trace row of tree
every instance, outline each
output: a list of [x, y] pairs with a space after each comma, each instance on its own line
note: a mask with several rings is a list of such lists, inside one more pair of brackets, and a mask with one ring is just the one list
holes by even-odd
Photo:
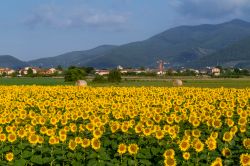
[[[92, 73], [93, 74], [94, 69], [92, 68], [81, 68], [73, 66], [71, 67], [69, 67], [68, 70], [65, 71], [64, 77], [66, 82], [71, 82], [73, 81], [85, 79], [85, 78], [87, 75]], [[94, 77], [93, 82], [107, 82], [105, 81], [112, 82], [120, 82], [121, 80], [121, 74], [119, 70], [115, 69], [114, 69], [109, 72], [107, 79], [103, 76], [99, 75], [95, 75], [95, 79]]]

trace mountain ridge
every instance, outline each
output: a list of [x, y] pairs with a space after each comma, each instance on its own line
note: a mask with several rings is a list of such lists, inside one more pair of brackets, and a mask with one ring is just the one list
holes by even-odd
[[[92, 66], [98, 68], [112, 68], [121, 65], [125, 67], [141, 67], [139, 66], [151, 67], [156, 66], [156, 61], [160, 59], [170, 62], [170, 66], [175, 67], [188, 66], [193, 67], [200, 66], [195, 63], [202, 63], [198, 60], [207, 59], [203, 57], [216, 56], [221, 56], [218, 52], [227, 48], [231, 46], [236, 49], [233, 45], [239, 42], [244, 42], [243, 38], [250, 37], [250, 23], [239, 19], [234, 19], [230, 21], [218, 24], [186, 25], [171, 28], [167, 30], [148, 38], [145, 40], [133, 42], [117, 46], [113, 45], [102, 45], [89, 50], [68, 52], [57, 56], [37, 59], [25, 62], [21, 61], [18, 61], [19, 65], [23, 63], [33, 66], [48, 67], [55, 67], [59, 65], [66, 67], [73, 65], [78, 66]], [[235, 54], [236, 57], [233, 61], [242, 63], [240, 55]], [[232, 63], [224, 58], [225, 63]], [[246, 63], [247, 61], [246, 67], [249, 59], [247, 55]], [[224, 50], [223, 54], [227, 54]], [[244, 54], [242, 51], [238, 53]], [[239, 64], [235, 63], [236, 67]], [[244, 41], [248, 43], [248, 40]]]

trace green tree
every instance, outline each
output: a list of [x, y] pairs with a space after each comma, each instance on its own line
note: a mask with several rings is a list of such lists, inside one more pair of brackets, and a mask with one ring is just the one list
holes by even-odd
[[120, 82], [121, 80], [121, 74], [119, 70], [115, 69], [113, 71], [112, 69], [108, 75], [108, 81], [111, 82]]
[[59, 65], [55, 68], [58, 70], [63, 71], [63, 69], [61, 65]]
[[66, 70], [65, 75], [64, 77], [66, 82], [76, 81], [81, 79], [85, 79], [84, 78], [86, 75], [85, 71], [79, 68], [75, 67], [71, 66], [73, 67], [69, 67], [67, 71]]
[[91, 81], [98, 83], [102, 83], [106, 81], [107, 80], [103, 77], [105, 76], [100, 75], [96, 74], [98, 75], [95, 75], [94, 79]]
[[5, 73], [4, 71], [2, 74], [2, 77], [6, 77], [7, 75], [6, 71]]
[[32, 68], [29, 68], [27, 71], [27, 75], [28, 77], [32, 77], [33, 76], [33, 72]]

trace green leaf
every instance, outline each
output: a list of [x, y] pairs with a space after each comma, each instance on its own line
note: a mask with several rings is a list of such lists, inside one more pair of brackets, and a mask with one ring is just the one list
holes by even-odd
[[21, 154], [21, 150], [19, 149], [15, 149], [13, 152], [15, 156], [19, 154], [20, 152]]
[[68, 158], [75, 158], [75, 157], [74, 153], [70, 152], [68, 152], [67, 155]]
[[88, 157], [88, 159], [96, 159], [98, 156], [96, 152], [92, 151], [92, 152]]
[[43, 164], [43, 160], [41, 155], [33, 155], [30, 160], [31, 162], [35, 164], [42, 165]]
[[23, 159], [18, 159], [20, 160], [15, 160], [14, 165], [15, 166], [25, 166], [27, 161]]
[[5, 147], [1, 150], [3, 154], [4, 153], [10, 151], [10, 146], [3, 146]]
[[22, 157], [22, 158], [27, 159], [25, 158], [30, 158], [32, 156], [32, 152], [25, 150], [24, 152], [23, 150]]
[[128, 159], [128, 165], [133, 166], [137, 163], [133, 160], [131, 159], [130, 159]]
[[142, 160], [144, 159], [138, 161], [143, 165], [148, 166], [153, 164], [148, 160]]
[[117, 150], [118, 146], [117, 142], [113, 140], [111, 143], [112, 149]]
[[152, 154], [156, 156], [157, 154], [158, 156], [158, 152], [159, 153], [161, 149], [159, 148], [152, 147], [151, 150]]
[[98, 161], [96, 159], [93, 159], [89, 160], [89, 161], [87, 165], [90, 166], [97, 166], [98, 165]]
[[144, 154], [145, 158], [147, 159], [151, 159], [152, 156], [150, 150], [148, 149], [140, 149], [140, 153]]
[[65, 154], [65, 151], [59, 150], [57, 149], [53, 151], [53, 154], [57, 155], [61, 155]]
[[136, 157], [139, 159], [146, 159], [146, 156], [144, 154], [140, 153], [138, 153]]
[[42, 157], [43, 164], [47, 164], [52, 162], [54, 159], [49, 157], [44, 157], [43, 159]]
[[71, 162], [72, 166], [81, 166], [82, 165], [81, 162], [79, 162], [75, 160], [74, 160]]
[[22, 143], [17, 145], [18, 148], [23, 150], [24, 149], [30, 145], [27, 143]]
[[108, 138], [104, 138], [103, 144], [105, 148], [106, 147], [109, 146], [111, 144], [109, 139]]
[[110, 160], [110, 158], [108, 154], [104, 151], [100, 151], [99, 156], [100, 159], [103, 160]]
[[80, 153], [76, 153], [76, 155], [75, 156], [78, 161], [82, 159], [83, 159], [83, 155]]

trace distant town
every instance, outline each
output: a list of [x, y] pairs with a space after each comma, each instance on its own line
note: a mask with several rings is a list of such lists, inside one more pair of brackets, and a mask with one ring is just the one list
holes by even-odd
[[[233, 68], [222, 68], [221, 66], [213, 67], [208, 67], [201, 69], [186, 68], [182, 67], [177, 69], [169, 68], [164, 67], [165, 61], [158, 61], [158, 67], [154, 68], [146, 68], [142, 67], [138, 68], [126, 68], [119, 65], [115, 68], [123, 75], [130, 76], [165, 76], [163, 75], [172, 76], [201, 76], [224, 77], [228, 77], [249, 76], [250, 74], [249, 69]], [[20, 69], [15, 69], [0, 67], [0, 77], [43, 77], [64, 76], [67, 69], [63, 68], [59, 66], [55, 68], [45, 68], [28, 66]], [[110, 73], [111, 69], [95, 69], [92, 67], [77, 67], [86, 71], [87, 69], [86, 75], [97, 75], [104, 76]]]

